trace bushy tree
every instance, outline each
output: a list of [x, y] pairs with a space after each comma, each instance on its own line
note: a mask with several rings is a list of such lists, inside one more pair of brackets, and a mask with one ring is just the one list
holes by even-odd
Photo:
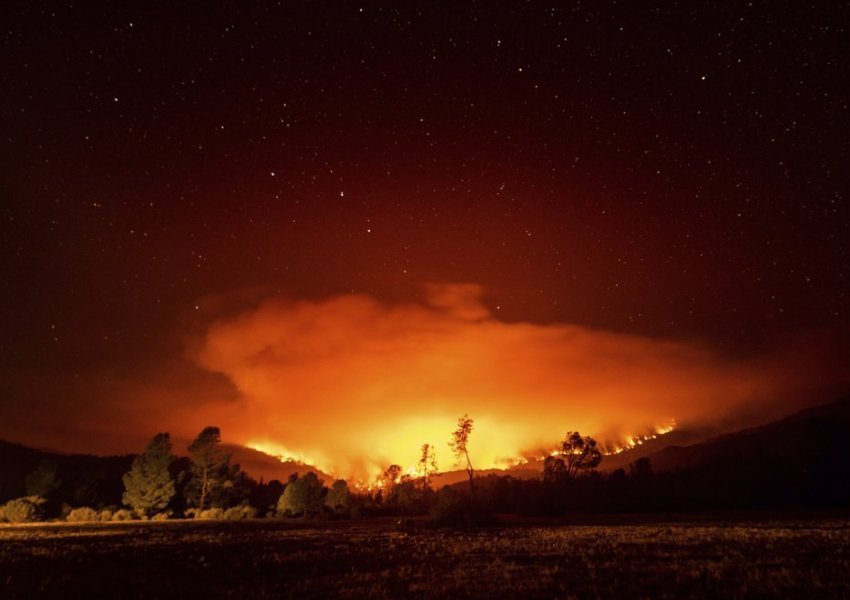
[[402, 472], [401, 466], [396, 464], [392, 464], [379, 476], [379, 483], [382, 488], [386, 488], [389, 493], [396, 484], [401, 480]]
[[565, 462], [562, 459], [555, 456], [547, 456], [544, 461], [543, 477], [544, 481], [551, 482], [561, 481], [567, 479], [567, 471]]
[[346, 481], [341, 479], [335, 481], [329, 489], [325, 501], [325, 506], [337, 514], [347, 514], [350, 510], [352, 501], [350, 492]]
[[71, 493], [69, 499], [72, 504], [77, 506], [94, 505], [98, 503], [101, 495], [100, 491], [102, 487], [103, 475], [97, 464], [88, 464], [74, 471], [73, 478], [69, 483]]
[[452, 441], [448, 444], [459, 461], [465, 461], [465, 468], [469, 479], [470, 491], [474, 493], [474, 470], [469, 455], [468, 448], [469, 438], [474, 426], [473, 419], [468, 416], [468, 414], [465, 414], [458, 419], [457, 428], [452, 435]]
[[312, 513], [318, 513], [322, 506], [324, 489], [322, 482], [314, 472], [308, 472], [307, 474], [292, 481], [287, 485], [278, 503], [278, 514], [291, 516], [302, 515], [306, 518]]
[[186, 487], [187, 501], [201, 511], [213, 503], [221, 492], [231, 472], [230, 462], [230, 454], [224, 453], [220, 447], [221, 438], [219, 427], [210, 426], [203, 429], [188, 448], [189, 453], [191, 478]]
[[274, 480], [264, 483], [262, 480], [250, 490], [249, 499], [250, 504], [265, 514], [270, 510], [275, 510], [281, 496], [285, 487], [280, 481]]
[[145, 451], [134, 459], [130, 470], [122, 478], [125, 488], [122, 498], [124, 504], [147, 515], [165, 509], [175, 494], [175, 484], [170, 471], [174, 458], [172, 454], [172, 444], [168, 433], [160, 433], [152, 438]]
[[431, 489], [424, 489], [415, 481], [409, 478], [406, 478], [394, 487], [390, 500], [399, 512], [406, 514], [419, 514], [426, 511], [427, 493]]
[[601, 463], [602, 457], [601, 451], [597, 446], [597, 442], [589, 436], [583, 436], [578, 432], [568, 432], [557, 451], [557, 455], [548, 457], [544, 463], [544, 479], [551, 481], [562, 479], [570, 480], [576, 477], [579, 472], [595, 469]]
[[57, 477], [58, 463], [53, 460], [42, 460], [34, 471], [27, 475], [25, 482], [26, 492], [28, 496], [38, 496], [46, 499], [50, 494], [59, 488], [61, 482]]

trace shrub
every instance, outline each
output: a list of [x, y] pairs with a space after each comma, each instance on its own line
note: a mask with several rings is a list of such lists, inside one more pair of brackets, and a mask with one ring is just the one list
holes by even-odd
[[223, 520], [243, 520], [256, 518], [258, 512], [252, 507], [244, 504], [242, 505], [226, 509], [223, 514]]
[[168, 520], [172, 515], [171, 511], [164, 511], [154, 514], [151, 518], [152, 521], [161, 521]]
[[69, 522], [90, 522], [99, 520], [99, 512], [89, 507], [74, 508], [67, 516], [66, 519]]
[[102, 509], [98, 515], [98, 520], [104, 522], [110, 522], [113, 518], [114, 511], [110, 509]]
[[3, 519], [11, 523], [16, 523], [33, 522], [41, 520], [42, 507], [45, 502], [43, 498], [36, 496], [29, 496], [8, 501], [2, 509]]
[[221, 508], [211, 508], [195, 513], [195, 519], [219, 520], [223, 520], [224, 512]]
[[126, 521], [133, 520], [134, 516], [130, 510], [124, 509], [119, 509], [114, 512], [112, 516], [112, 521]]

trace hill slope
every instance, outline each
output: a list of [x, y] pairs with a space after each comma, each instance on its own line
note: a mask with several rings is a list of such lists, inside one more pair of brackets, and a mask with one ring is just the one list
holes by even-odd
[[294, 461], [283, 461], [276, 457], [254, 449], [239, 445], [223, 444], [221, 449], [231, 453], [231, 463], [240, 465], [241, 470], [257, 480], [262, 479], [266, 481], [276, 480], [286, 483], [289, 477], [294, 474], [301, 476], [309, 472], [315, 472], [328, 486], [334, 481], [333, 477], [310, 465]]
[[782, 462], [790, 468], [824, 468], [818, 465], [829, 464], [835, 469], [847, 464], [850, 457], [850, 397], [838, 401], [805, 410], [780, 420], [757, 427], [712, 438], [700, 443], [684, 446], [670, 446], [647, 455], [655, 471], [665, 471], [690, 468], [730, 461], [748, 462], [769, 460]]

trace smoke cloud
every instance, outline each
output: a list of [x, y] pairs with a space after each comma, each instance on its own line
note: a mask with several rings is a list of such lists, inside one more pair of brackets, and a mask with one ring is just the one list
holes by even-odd
[[475, 467], [502, 466], [511, 458], [555, 445], [568, 429], [605, 438], [643, 433], [674, 418], [681, 425], [721, 420], [739, 412], [792, 410], [825, 384], [847, 384], [813, 349], [823, 345], [815, 338], [787, 346], [787, 350], [742, 361], [726, 359], [699, 342], [659, 339], [596, 330], [564, 323], [542, 324], [500, 321], [483, 305], [478, 285], [427, 285], [424, 303], [388, 304], [358, 293], [307, 302], [270, 297], [249, 310], [212, 322], [191, 357], [202, 368], [225, 375], [238, 390], [238, 400], [217, 405], [208, 417], [216, 418], [229, 439], [310, 462], [337, 475], [367, 478], [390, 463], [414, 466], [422, 443], [435, 444], [441, 469], [452, 468], [454, 461], [447, 444], [458, 417], [467, 412], [476, 422], [470, 446]]

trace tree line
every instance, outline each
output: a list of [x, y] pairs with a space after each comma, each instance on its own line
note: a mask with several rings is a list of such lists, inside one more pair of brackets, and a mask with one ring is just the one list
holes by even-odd
[[[70, 492], [63, 484], [55, 461], [45, 459], [25, 478], [26, 495], [0, 506], [0, 520], [15, 522], [62, 517], [70, 521], [188, 518], [235, 519], [261, 517], [346, 517], [362, 515], [423, 514], [441, 507], [451, 509], [453, 505], [469, 504], [463, 493], [454, 498], [455, 491], [435, 492], [430, 483], [438, 471], [435, 447], [428, 443], [422, 445], [415, 476], [403, 474], [400, 465], [390, 465], [382, 472], [375, 487], [352, 491], [345, 480], [336, 480], [327, 488], [315, 472], [291, 476], [287, 482], [254, 480], [231, 461], [231, 455], [222, 449], [220, 428], [209, 425], [187, 446], [187, 457], [175, 457], [169, 433], [156, 433], [142, 453], [134, 457], [128, 469], [121, 477], [120, 503], [116, 501], [115, 485], [105, 486], [98, 477], [90, 481], [91, 494], [80, 494], [78, 481]], [[474, 497], [476, 478], [469, 451], [474, 422], [468, 415], [462, 415], [449, 445], [468, 477], [468, 496]], [[577, 463], [567, 439], [562, 446], [563, 458], [549, 457], [546, 470], [566, 464], [563, 471], [569, 473], [598, 464], [600, 455], [591, 439], [578, 436], [577, 441], [595, 449], [589, 453], [597, 458]], [[67, 501], [86, 502], [86, 506], [73, 506]]]
[[[173, 518], [239, 519], [274, 516], [310, 516], [326, 511], [330, 514], [345, 514], [351, 506], [350, 495], [346, 481], [338, 480], [327, 489], [315, 473], [310, 472], [302, 477], [294, 475], [285, 483], [256, 481], [231, 462], [231, 455], [222, 449], [219, 427], [210, 426], [203, 429], [188, 447], [186, 457], [175, 457], [169, 433], [156, 433], [142, 453], [134, 457], [127, 470], [120, 478], [122, 490], [118, 504], [114, 485], [103, 485], [112, 476], [90, 477], [93, 494], [79, 494], [80, 480], [75, 476], [71, 485], [63, 485], [57, 462], [45, 459], [25, 479], [26, 495], [0, 505], [0, 521], [25, 522], [59, 518], [71, 521], [158, 520]], [[88, 500], [89, 505], [73, 507], [66, 500]]]
[[187, 457], [175, 457], [169, 433], [155, 434], [143, 452], [133, 458], [117, 485], [113, 478], [76, 478], [70, 486], [62, 483], [55, 461], [46, 460], [25, 477], [26, 496], [13, 499], [0, 507], [0, 520], [15, 522], [62, 518], [73, 521], [187, 518], [225, 519], [268, 518], [344, 518], [391, 515], [431, 515], [435, 521], [450, 523], [485, 523], [494, 514], [560, 515], [575, 512], [691, 511], [750, 508], [795, 508], [850, 505], [850, 478], [833, 476], [848, 469], [840, 457], [805, 464], [805, 469], [791, 469], [776, 457], [762, 456], [746, 461], [727, 459], [676, 471], [655, 473], [648, 458], [641, 458], [628, 467], [607, 474], [596, 471], [604, 457], [594, 438], [570, 431], [544, 462], [540, 478], [520, 479], [505, 474], [478, 477], [470, 457], [474, 420], [466, 414], [459, 418], [449, 444], [457, 465], [464, 469], [467, 481], [435, 490], [431, 484], [438, 471], [435, 446], [423, 443], [414, 474], [406, 474], [398, 464], [389, 465], [380, 475], [375, 485], [351, 490], [345, 480], [337, 480], [327, 487], [315, 472], [291, 476], [286, 482], [254, 480], [231, 461], [231, 455], [222, 449], [219, 427], [205, 427], [187, 448]]

